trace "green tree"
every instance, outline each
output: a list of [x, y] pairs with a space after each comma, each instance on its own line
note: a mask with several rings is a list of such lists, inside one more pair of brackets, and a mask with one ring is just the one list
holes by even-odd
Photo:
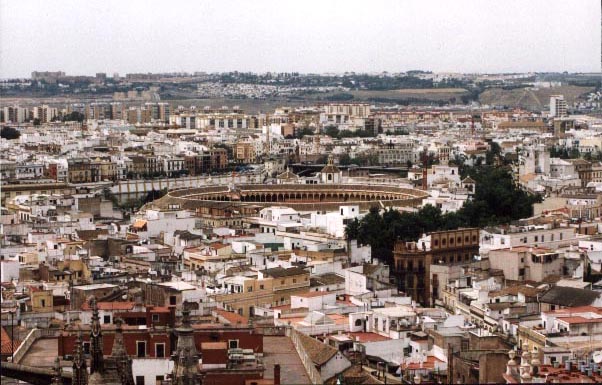
[[378, 208], [374, 207], [359, 222], [359, 228], [357, 223], [349, 224], [346, 229], [346, 234], [364, 244], [369, 244], [372, 248], [374, 256], [383, 260], [388, 263], [392, 263], [392, 249], [396, 240], [415, 241], [423, 234], [435, 231], [456, 229], [461, 226], [482, 227], [491, 225], [506, 224], [514, 220], [531, 216], [533, 212], [533, 203], [539, 202], [541, 197], [529, 194], [517, 188], [513, 181], [509, 169], [504, 167], [481, 166], [470, 168], [467, 173], [476, 181], [476, 190], [473, 199], [466, 202], [462, 208], [456, 212], [443, 214], [440, 209], [431, 205], [426, 205], [416, 212], [400, 212], [396, 210], [389, 209], [380, 214]]
[[360, 221], [356, 218], [348, 224], [345, 229], [345, 236], [347, 240], [357, 240], [359, 235], [360, 225]]
[[295, 136], [300, 139], [307, 135], [313, 135], [314, 133], [314, 131], [308, 127], [304, 127], [297, 131]]
[[334, 138], [338, 138], [340, 134], [340, 133], [339, 129], [335, 126], [325, 126], [323, 132], [324, 134]]
[[16, 129], [12, 127], [6, 126], [5, 126], [0, 129], [0, 137], [9, 140], [19, 139], [20, 135], [20, 132]]
[[81, 113], [77, 111], [72, 111], [72, 112], [63, 116], [62, 120], [65, 121], [72, 121], [83, 122], [83, 121], [85, 118], [84, 114]]

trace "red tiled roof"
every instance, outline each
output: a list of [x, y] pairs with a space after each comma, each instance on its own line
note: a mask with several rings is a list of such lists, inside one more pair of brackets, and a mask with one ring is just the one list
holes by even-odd
[[351, 332], [347, 334], [352, 338], [355, 339], [359, 342], [373, 342], [386, 341], [392, 339], [375, 333], [365, 332]]
[[559, 316], [572, 314], [577, 313], [593, 312], [594, 313], [602, 314], [602, 307], [590, 306], [579, 306], [577, 307], [572, 307], [560, 309], [549, 311], [543, 312], [546, 314], [551, 314]]
[[245, 317], [236, 313], [230, 312], [221, 309], [217, 309], [213, 311], [220, 317], [223, 318], [228, 322], [235, 325], [238, 324], [248, 324], [248, 318]]
[[[10, 337], [6, 331], [4, 327], [0, 327], [0, 348], [1, 354], [8, 355], [12, 354], [19, 347], [20, 343], [20, 341], [16, 340], [12, 341]], [[11, 345], [12, 342], [12, 347]]]
[[567, 323], [570, 324], [574, 324], [595, 323], [602, 323], [602, 318], [587, 318], [580, 316], [573, 316], [571, 317], [560, 317], [559, 316], [558, 321], [562, 321]]
[[403, 370], [404, 369], [413, 370], [425, 369], [429, 369], [434, 370], [435, 368], [435, 364], [438, 362], [442, 363], [443, 361], [440, 360], [434, 356], [427, 356], [427, 360], [423, 363], [417, 362], [411, 362], [405, 363], [405, 362], [401, 365]]

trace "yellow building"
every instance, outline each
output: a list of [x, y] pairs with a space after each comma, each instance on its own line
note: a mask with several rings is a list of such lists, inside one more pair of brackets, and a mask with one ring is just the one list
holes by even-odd
[[220, 305], [224, 309], [235, 312], [246, 317], [254, 315], [256, 307], [272, 307], [286, 305], [290, 304], [290, 296], [308, 292], [310, 284], [309, 276], [309, 272], [303, 268], [299, 267], [285, 268], [278, 267], [259, 271], [257, 277], [236, 276], [224, 279], [223, 283], [227, 293], [216, 294], [214, 298]]
[[53, 311], [53, 299], [52, 290], [41, 290], [39, 291], [33, 291], [31, 294], [31, 308], [33, 312], [48, 312]]

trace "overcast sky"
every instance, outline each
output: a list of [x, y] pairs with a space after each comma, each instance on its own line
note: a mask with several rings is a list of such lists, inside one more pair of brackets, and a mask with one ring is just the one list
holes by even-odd
[[62, 70], [73, 75], [109, 73], [197, 71], [316, 72], [395, 72], [416, 69], [459, 72], [600, 71], [601, 43], [600, 0], [367, 0], [363, 1], [341, 0], [217, 0], [211, 1], [97, 0], [0, 0], [0, 78], [28, 76], [35, 70]]

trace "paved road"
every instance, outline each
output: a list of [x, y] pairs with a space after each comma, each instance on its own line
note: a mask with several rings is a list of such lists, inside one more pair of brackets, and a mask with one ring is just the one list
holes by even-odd
[[310, 384], [311, 382], [297, 353], [292, 342], [289, 337], [264, 336], [263, 340], [264, 344], [264, 361], [265, 369], [264, 378], [269, 379], [274, 379], [273, 370], [275, 364], [280, 364], [281, 368], [281, 384], [285, 385], [296, 384]]

